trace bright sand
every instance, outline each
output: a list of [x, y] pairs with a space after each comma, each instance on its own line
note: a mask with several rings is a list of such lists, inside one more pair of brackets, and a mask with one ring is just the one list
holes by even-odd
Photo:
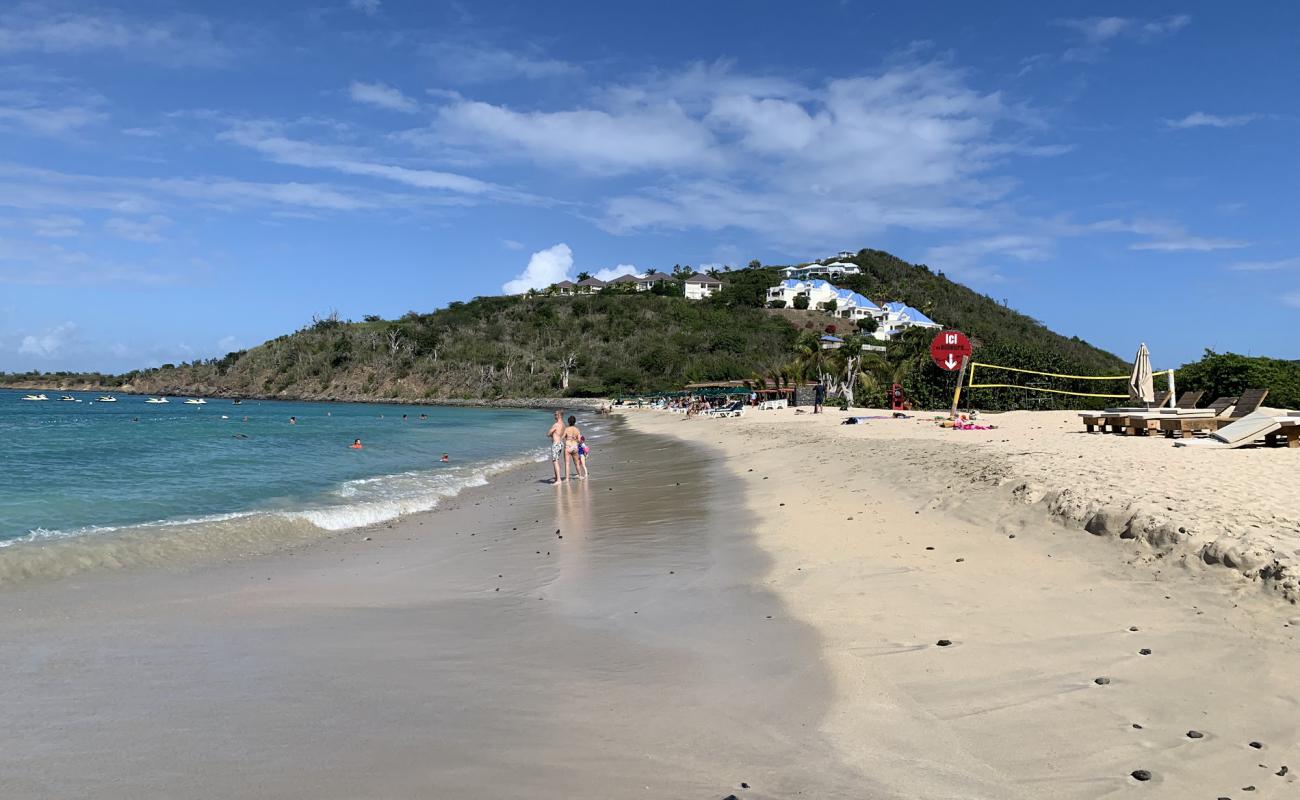
[[[1299, 736], [1300, 656], [1281, 584], [1190, 557], [1201, 528], [1166, 543], [1167, 530], [1135, 512], [1137, 539], [1090, 535], [1061, 512], [1082, 504], [1023, 503], [1068, 486], [1085, 502], [1109, 485], [1102, 511], [1154, 497], [1191, 521], [1205, 506], [1226, 509], [1215, 529], [1249, 534], [1248, 513], [1273, 542], [1285, 542], [1299, 452], [1191, 453], [1154, 442], [1074, 435], [1066, 413], [1003, 415], [996, 431], [945, 432], [914, 421], [882, 420], [840, 427], [841, 414], [753, 413], [741, 420], [697, 420], [643, 411], [625, 415], [632, 428], [597, 448], [591, 483], [554, 487], [536, 483], [545, 465], [505, 474], [432, 512], [285, 553], [181, 570], [141, 569], [0, 588], [0, 709], [0, 797], [604, 798], [912, 798], [1291, 797]], [[1249, 499], [1215, 489], [1226, 478]]]
[[[841, 425], [842, 411], [816, 416], [785, 411], [751, 412], [742, 419], [691, 419], [661, 412], [628, 412], [635, 428], [699, 442], [725, 458], [757, 524], [753, 533], [773, 561], [764, 583], [822, 635], [820, 658], [834, 676], [835, 700], [822, 726], [842, 757], [901, 796], [926, 798], [1291, 797], [1300, 760], [1300, 663], [1293, 575], [1270, 580], [1264, 553], [1294, 562], [1300, 551], [1300, 450], [1199, 451], [1172, 447], [1170, 441], [1083, 434], [1077, 415], [1064, 412], [1023, 412], [985, 417], [998, 430], [958, 431], [939, 429], [930, 415]], [[1234, 568], [1205, 561], [1205, 549], [1238, 554]]]

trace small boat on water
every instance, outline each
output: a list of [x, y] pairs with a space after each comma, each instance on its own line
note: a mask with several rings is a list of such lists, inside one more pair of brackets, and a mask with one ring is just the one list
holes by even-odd
[[184, 404], [193, 405], [205, 405], [207, 400], [200, 398], [196, 399], [194, 398], [184, 400]]
[[117, 402], [116, 397], [109, 395], [104, 395], [97, 398], [96, 402], [107, 403]]
[[22, 397], [21, 400], [28, 401], [47, 401], [48, 397], [43, 393], [41, 394], [28, 394]]
[[77, 399], [69, 395], [63, 395], [58, 399], [62, 402], [78, 402]]
[[170, 402], [166, 397], [161, 398], [151, 397], [145, 400], [145, 404], [165, 404]]

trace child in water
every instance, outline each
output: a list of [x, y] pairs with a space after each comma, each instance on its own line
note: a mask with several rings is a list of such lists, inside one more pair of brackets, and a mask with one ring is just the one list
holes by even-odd
[[363, 447], [361, 440], [359, 438], [354, 440], [354, 442], [350, 445], [350, 449], [362, 449]]

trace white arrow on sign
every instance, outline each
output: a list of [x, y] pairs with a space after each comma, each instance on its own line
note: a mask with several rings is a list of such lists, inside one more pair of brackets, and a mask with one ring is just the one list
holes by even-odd
[[957, 366], [959, 362], [955, 361], [951, 353], [947, 357], [944, 363], [945, 367], [950, 370], [954, 369]]

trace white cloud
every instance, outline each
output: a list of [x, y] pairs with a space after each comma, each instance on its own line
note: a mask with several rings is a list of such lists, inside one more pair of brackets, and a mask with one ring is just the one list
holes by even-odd
[[103, 225], [104, 229], [111, 234], [126, 240], [144, 243], [157, 243], [162, 241], [161, 231], [171, 223], [167, 217], [160, 215], [154, 215], [147, 218], [139, 219], [115, 217], [107, 219]]
[[1160, 240], [1134, 243], [1129, 246], [1129, 250], [1143, 250], [1167, 252], [1182, 252], [1186, 251], [1201, 252], [1207, 252], [1228, 249], [1236, 249], [1250, 246], [1250, 242], [1246, 241], [1220, 238], [1211, 238], [1195, 236], [1184, 236]]
[[30, 107], [0, 106], [0, 129], [7, 127], [19, 127], [35, 133], [50, 136], [61, 134], [102, 121], [107, 115], [90, 108], [76, 106], [54, 107]]
[[478, 101], [456, 101], [439, 109], [436, 126], [439, 134], [452, 144], [468, 147], [490, 147], [498, 156], [514, 158], [525, 157], [544, 162], [575, 167], [589, 172], [610, 174], [636, 170], [705, 166], [720, 161], [711, 133], [698, 121], [690, 118], [680, 109], [671, 105], [614, 112], [596, 109], [548, 112], [522, 111]]
[[528, 159], [544, 168], [610, 175], [644, 174], [647, 181], [607, 198], [599, 221], [605, 229], [621, 234], [655, 228], [746, 231], [797, 249], [832, 247], [898, 226], [922, 229], [963, 228], [989, 224], [990, 207], [1010, 191], [1013, 182], [997, 173], [1015, 157], [1060, 155], [1066, 147], [1030, 142], [1043, 128], [1034, 111], [969, 87], [965, 73], [943, 62], [896, 65], [878, 73], [808, 85], [789, 80], [737, 74], [727, 64], [695, 65], [674, 74], [657, 74], [639, 83], [604, 87], [585, 106], [558, 110], [523, 110], [455, 96], [441, 107], [430, 130], [440, 146], [456, 145], [490, 162]]
[[600, 269], [592, 274], [596, 279], [604, 281], [609, 281], [627, 274], [631, 274], [640, 277], [641, 274], [634, 265], [628, 264], [621, 264], [614, 267]]
[[1177, 252], [1206, 252], [1247, 247], [1251, 245], [1249, 241], [1194, 235], [1186, 231], [1183, 226], [1172, 222], [1139, 218], [1132, 220], [1105, 220], [1089, 224], [1072, 232], [1077, 234], [1090, 231], [1101, 232], [1128, 233], [1151, 238], [1128, 245], [1128, 249], [1138, 251]]
[[510, 239], [503, 239], [501, 243], [504, 248], [511, 250], [520, 250], [524, 248], [524, 244], [518, 241]]
[[18, 354], [29, 355], [45, 358], [54, 357], [67, 347], [76, 337], [77, 327], [74, 323], [69, 321], [61, 324], [38, 335], [30, 335], [24, 336], [18, 348]]
[[1187, 15], [1174, 15], [1150, 20], [1119, 17], [1094, 17], [1057, 20], [1055, 24], [1071, 29], [1078, 34], [1081, 40], [1080, 44], [1067, 50], [1063, 55], [1065, 61], [1093, 61], [1104, 55], [1110, 44], [1122, 39], [1140, 42], [1150, 42], [1173, 34], [1190, 24], [1191, 18]]
[[1207, 127], [1226, 128], [1243, 126], [1263, 117], [1259, 114], [1217, 115], [1196, 111], [1180, 119], [1166, 119], [1165, 123], [1169, 128], [1184, 129], [1199, 127]]
[[0, 238], [0, 284], [40, 286], [101, 286], [114, 284], [144, 286], [175, 285], [193, 276], [177, 271], [172, 265], [160, 266], [149, 264], [125, 263], [104, 258], [96, 252], [88, 252], [52, 243], [6, 238]]
[[516, 277], [502, 286], [502, 291], [506, 294], [519, 294], [531, 289], [541, 289], [566, 279], [573, 266], [572, 251], [566, 243], [559, 243], [549, 248], [533, 253], [525, 269]]
[[183, 14], [136, 19], [115, 12], [55, 11], [41, 3], [25, 3], [0, 16], [0, 54], [30, 53], [65, 54], [104, 51], [116, 52], [126, 57], [154, 61], [177, 66], [196, 65], [209, 66], [227, 63], [233, 52], [219, 41], [210, 22], [200, 16]]
[[1271, 271], [1286, 270], [1294, 268], [1300, 268], [1300, 257], [1289, 258], [1267, 261], [1251, 261], [1235, 262], [1227, 268], [1233, 271]]
[[444, 78], [457, 83], [477, 83], [503, 80], [524, 79], [536, 80], [580, 75], [583, 71], [579, 66], [565, 61], [544, 57], [519, 44], [513, 49], [499, 48], [485, 43], [450, 40], [441, 40], [423, 47], [424, 54], [433, 60], [436, 72]]
[[380, 82], [368, 83], [353, 80], [349, 87], [350, 98], [354, 101], [389, 110], [410, 113], [419, 110], [419, 104], [414, 100], [404, 95], [401, 91]]
[[1008, 259], [1023, 262], [1036, 262], [1048, 259], [1052, 253], [1052, 237], [1039, 234], [1008, 234], [967, 240], [931, 247], [925, 253], [925, 263], [935, 269], [963, 278], [978, 278], [986, 281], [1003, 279], [1003, 275], [988, 261], [1004, 261]]
[[74, 238], [80, 234], [84, 224], [80, 218], [64, 215], [53, 215], [44, 217], [34, 218], [28, 221], [32, 233], [43, 238]]
[[308, 168], [325, 169], [355, 176], [371, 177], [399, 183], [419, 189], [434, 190], [469, 196], [485, 196], [524, 202], [536, 201], [533, 197], [482, 180], [450, 172], [413, 168], [378, 162], [343, 148], [292, 139], [280, 134], [276, 126], [263, 123], [240, 123], [218, 137], [254, 150], [275, 162]]
[[348, 6], [352, 9], [372, 17], [378, 14], [382, 5], [381, 0], [348, 0]]

